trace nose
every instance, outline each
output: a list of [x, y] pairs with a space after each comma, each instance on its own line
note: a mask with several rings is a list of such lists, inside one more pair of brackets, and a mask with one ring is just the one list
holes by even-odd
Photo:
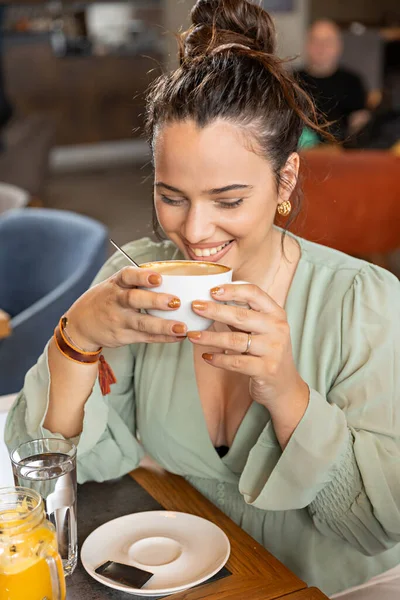
[[192, 204], [189, 209], [186, 215], [186, 218], [183, 224], [182, 234], [188, 242], [193, 244], [200, 243], [205, 240], [211, 239], [215, 230], [215, 224], [212, 218], [210, 207], [205, 203]]

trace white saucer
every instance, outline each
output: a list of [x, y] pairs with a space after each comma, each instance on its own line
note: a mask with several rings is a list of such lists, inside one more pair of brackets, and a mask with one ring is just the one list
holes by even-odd
[[[109, 587], [130, 594], [145, 596], [157, 596], [166, 595], [192, 587], [206, 581], [218, 572], [226, 563], [230, 554], [230, 543], [224, 532], [210, 521], [190, 514], [166, 511], [150, 511], [123, 516], [104, 524], [91, 533], [83, 544], [81, 552], [81, 561], [87, 572], [96, 580]], [[140, 589], [117, 583], [95, 573], [95, 569], [108, 560], [134, 566], [153, 573], [153, 577]]]

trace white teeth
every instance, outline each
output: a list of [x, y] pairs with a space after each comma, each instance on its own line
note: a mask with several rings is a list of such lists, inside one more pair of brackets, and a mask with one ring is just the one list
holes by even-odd
[[215, 255], [228, 245], [231, 242], [228, 242], [224, 244], [214, 248], [201, 249], [197, 248], [191, 248], [192, 252], [194, 253], [196, 257], [207, 257]]

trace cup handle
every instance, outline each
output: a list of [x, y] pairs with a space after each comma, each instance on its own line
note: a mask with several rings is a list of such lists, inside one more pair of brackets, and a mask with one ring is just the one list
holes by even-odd
[[65, 600], [66, 596], [65, 583], [61, 561], [59, 555], [49, 554], [45, 558], [47, 564], [49, 568], [52, 590], [52, 600]]

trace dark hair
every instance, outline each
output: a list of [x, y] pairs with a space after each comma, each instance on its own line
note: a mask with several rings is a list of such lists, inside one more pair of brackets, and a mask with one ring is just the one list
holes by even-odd
[[[302, 130], [306, 126], [324, 135], [324, 126], [317, 116], [313, 102], [285, 67], [285, 62], [276, 56], [276, 33], [274, 24], [269, 14], [259, 6], [248, 0], [198, 0], [191, 12], [192, 25], [189, 30], [179, 36], [180, 67], [172, 73], [162, 76], [153, 83], [148, 94], [147, 105], [146, 132], [152, 149], [157, 127], [176, 121], [192, 119], [202, 128], [218, 118], [224, 119], [243, 127], [272, 164], [278, 188], [283, 182], [281, 172], [290, 154], [297, 150]], [[288, 226], [298, 214], [300, 206], [300, 193], [290, 198], [294, 206]]]

